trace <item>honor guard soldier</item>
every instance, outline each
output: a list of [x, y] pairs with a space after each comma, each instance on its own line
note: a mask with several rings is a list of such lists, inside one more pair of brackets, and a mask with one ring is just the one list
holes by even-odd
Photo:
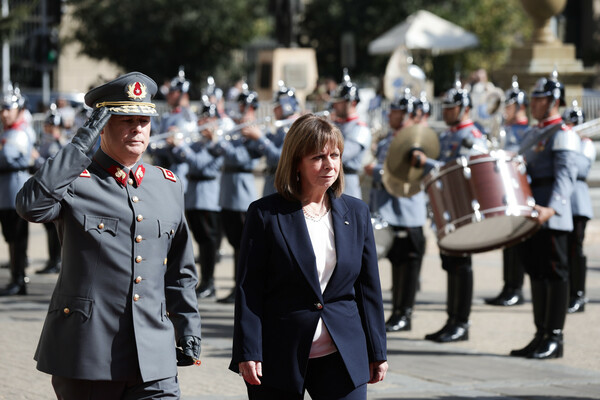
[[536, 220], [542, 227], [534, 235], [518, 246], [530, 279], [534, 321], [536, 330], [533, 340], [524, 348], [512, 351], [510, 355], [537, 359], [558, 358], [563, 356], [563, 329], [567, 313], [569, 290], [568, 237], [573, 228], [571, 198], [578, 171], [577, 158], [582, 144], [578, 135], [565, 125], [557, 109], [564, 104], [564, 86], [558, 80], [558, 75], [555, 70], [550, 77], [539, 79], [531, 93], [531, 115], [538, 121], [538, 125], [529, 130], [521, 146], [520, 152], [524, 155], [538, 214]]
[[[258, 93], [249, 90], [245, 83], [242, 90], [238, 97], [238, 101], [240, 120], [237, 121], [239, 125], [224, 133], [224, 138], [218, 142], [216, 148], [217, 154], [222, 154], [224, 158], [219, 201], [224, 232], [234, 251], [234, 273], [237, 269], [242, 231], [248, 206], [258, 198], [255, 187], [255, 180], [253, 172], [257, 165], [261, 154], [253, 148], [253, 144], [244, 135], [248, 131], [259, 128], [253, 124], [256, 120], [255, 111], [258, 107]], [[224, 303], [235, 303], [235, 285], [227, 296], [217, 301]], [[240, 130], [247, 131], [240, 134]]]
[[344, 152], [342, 156], [342, 161], [345, 178], [345, 186], [344, 193], [358, 198], [362, 198], [360, 183], [359, 174], [363, 167], [362, 164], [365, 154], [369, 151], [371, 142], [371, 132], [366, 123], [360, 120], [356, 107], [360, 100], [358, 86], [351, 81], [346, 68], [344, 70], [344, 80], [338, 87], [331, 101], [336, 118], [335, 122], [344, 137]]
[[[55, 104], [51, 104], [50, 109], [45, 118], [42, 133], [39, 144], [34, 151], [34, 169], [37, 170], [50, 158], [55, 156], [66, 144], [66, 139], [64, 133], [63, 116], [57, 112]], [[48, 222], [43, 224], [47, 234], [48, 253], [49, 258], [44, 268], [35, 272], [38, 274], [59, 273], [61, 264], [61, 246], [56, 227], [53, 222]]]
[[30, 176], [28, 170], [30, 166], [33, 143], [31, 138], [35, 136], [28, 125], [24, 115], [25, 100], [17, 87], [11, 85], [3, 95], [0, 117], [3, 125], [3, 131], [0, 136], [0, 220], [5, 241], [7, 242], [9, 251], [9, 263], [11, 275], [11, 281], [4, 289], [0, 290], [0, 296], [27, 294], [25, 270], [27, 266], [28, 223], [17, 214], [15, 200], [17, 193]]
[[[471, 105], [471, 100], [468, 92], [463, 89], [458, 77], [454, 87], [447, 92], [442, 104], [443, 110], [443, 118], [449, 129], [442, 133], [440, 137], [440, 157], [436, 160], [429, 159], [422, 151], [415, 149], [412, 153], [412, 164], [416, 166], [423, 166], [426, 173], [434, 167], [439, 167], [460, 157], [486, 152], [486, 142], [481, 132], [470, 118], [469, 114]], [[447, 273], [447, 306], [448, 319], [445, 325], [437, 332], [426, 335], [424, 339], [440, 342], [450, 342], [468, 340], [469, 317], [470, 313], [473, 293], [473, 276], [471, 255], [458, 256], [441, 253], [442, 267]]]
[[273, 104], [273, 111], [276, 122], [275, 125], [275, 132], [269, 132], [264, 136], [260, 135], [260, 129], [249, 130], [245, 136], [249, 139], [256, 140], [256, 147], [259, 153], [265, 155], [266, 159], [266, 169], [263, 196], [275, 193], [274, 178], [281, 153], [281, 150], [285, 136], [291, 125], [299, 116], [300, 107], [295, 95], [295, 89], [286, 87], [283, 81], [279, 81], [279, 89], [274, 93]]
[[[166, 97], [167, 103], [171, 109], [160, 117], [159, 134], [170, 132], [177, 138], [189, 137], [191, 135], [197, 133], [197, 117], [190, 107], [189, 91], [191, 87], [190, 81], [186, 79], [183, 67], [180, 67], [178, 75], [172, 79], [168, 93]], [[170, 154], [170, 149], [154, 149], [152, 154], [158, 164], [163, 167], [172, 168], [173, 160]], [[182, 171], [174, 170], [177, 176], [184, 177], [187, 171]]]
[[[94, 109], [90, 118], [67, 145], [41, 167], [25, 184], [17, 196], [17, 209], [20, 215], [32, 222], [55, 222], [62, 242], [62, 265], [35, 356], [40, 371], [52, 374], [52, 383], [58, 398], [67, 400], [92, 399], [140, 399], [158, 396], [180, 398], [176, 366], [197, 364], [200, 351], [200, 320], [195, 293], [197, 278], [191, 240], [183, 209], [183, 189], [181, 183], [171, 171], [147, 164], [141, 159], [147, 146], [151, 128], [151, 117], [156, 115], [155, 105], [150, 101], [158, 88], [152, 79], [140, 72], [132, 72], [91, 90], [85, 96], [85, 103]], [[101, 135], [101, 147], [90, 160], [85, 154]]]
[[[517, 153], [526, 131], [529, 129], [529, 123], [527, 115], [528, 100], [527, 95], [519, 86], [517, 77], [513, 76], [512, 88], [505, 92], [504, 116], [504, 124], [502, 128], [505, 134], [499, 143], [501, 148], [509, 152]], [[501, 306], [510, 306], [522, 304], [524, 301], [522, 289], [524, 281], [525, 270], [522, 261], [519, 257], [516, 246], [511, 246], [503, 249], [503, 270], [504, 286], [500, 293], [494, 298], [485, 298], [486, 304]]]
[[219, 200], [221, 173], [224, 158], [216, 151], [216, 132], [220, 124], [220, 115], [215, 104], [209, 102], [206, 97], [198, 120], [199, 128], [202, 139], [189, 143], [183, 141], [173, 149], [173, 153], [178, 162], [187, 164], [187, 186], [185, 194], [185, 207], [187, 220], [199, 248], [199, 259], [201, 280], [196, 292], [198, 298], [204, 298], [215, 297], [214, 273], [217, 256], [221, 240], [221, 221]]
[[[587, 221], [593, 218], [593, 209], [588, 184], [585, 182], [596, 157], [596, 149], [592, 140], [588, 137], [581, 137], [581, 149], [577, 158], [577, 179], [575, 183], [571, 201], [573, 216], [573, 230], [569, 234], [569, 280], [570, 284], [568, 313], [583, 312], [587, 300], [585, 296], [585, 284], [587, 272], [587, 259], [583, 251], [583, 245]], [[585, 122], [585, 116], [575, 99], [570, 107], [563, 112], [563, 119], [568, 127], [576, 126]]]
[[425, 237], [423, 233], [423, 226], [427, 220], [425, 192], [421, 191], [410, 197], [397, 197], [387, 192], [382, 182], [384, 164], [391, 143], [396, 135], [402, 135], [402, 129], [420, 123], [425, 123], [425, 116], [428, 112], [429, 105], [426, 99], [417, 99], [407, 90], [402, 97], [397, 98], [391, 103], [388, 116], [389, 120], [390, 130], [386, 137], [378, 142], [376, 152], [376, 161], [369, 165], [365, 166], [365, 173], [373, 177], [373, 182], [370, 197], [370, 207], [373, 215], [380, 215], [388, 224], [394, 232], [394, 238], [387, 256], [392, 265], [392, 313], [386, 323], [386, 330], [390, 332], [411, 330], [411, 316], [415, 301], [423, 255], [425, 251]]

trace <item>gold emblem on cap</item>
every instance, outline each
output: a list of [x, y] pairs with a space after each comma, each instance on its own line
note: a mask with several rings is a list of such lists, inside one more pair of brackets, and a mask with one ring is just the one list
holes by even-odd
[[141, 100], [145, 98], [147, 93], [146, 85], [136, 81], [136, 82], [130, 84], [127, 88], [127, 95], [130, 99], [137, 100]]

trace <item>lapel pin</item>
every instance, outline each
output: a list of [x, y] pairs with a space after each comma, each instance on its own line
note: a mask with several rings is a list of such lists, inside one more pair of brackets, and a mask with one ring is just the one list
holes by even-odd
[[349, 225], [349, 221], [344, 221], [345, 226], [346, 225]]

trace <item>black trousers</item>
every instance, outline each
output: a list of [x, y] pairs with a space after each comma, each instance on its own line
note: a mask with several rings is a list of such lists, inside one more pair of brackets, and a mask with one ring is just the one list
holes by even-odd
[[525, 270], [529, 275], [531, 280], [560, 281], [567, 282], [569, 278], [568, 255], [568, 232], [548, 229], [541, 229], [530, 238], [518, 245], [521, 257], [525, 264]]
[[200, 253], [199, 258], [201, 273], [201, 282], [208, 282], [214, 278], [214, 271], [217, 258], [217, 254], [220, 246], [222, 234], [222, 226], [220, 213], [216, 211], [200, 210], [186, 210], [186, 217], [190, 229], [195, 239], [198, 244]]
[[27, 265], [28, 229], [28, 222], [20, 217], [14, 209], [4, 209], [0, 211], [0, 222], [2, 226], [2, 230], [5, 240], [9, 246], [9, 251], [11, 271], [11, 283], [22, 285], [25, 281], [25, 269]]
[[[328, 356], [310, 359], [308, 363], [305, 380], [305, 389], [309, 394], [313, 400], [367, 400], [367, 383], [363, 384], [355, 388], [338, 351]], [[300, 400], [304, 398], [304, 393], [300, 394], [277, 388], [270, 387], [262, 385], [250, 385], [246, 383], [249, 400]]]
[[100, 381], [73, 379], [56, 376], [52, 376], [52, 383], [58, 400], [142, 400], [165, 399], [180, 399], [180, 391], [177, 376], [143, 383], [141, 379], [133, 381]]
[[228, 210], [222, 209], [221, 215], [224, 231], [228, 241], [234, 250], [234, 271], [237, 271], [238, 265], [239, 252], [241, 245], [242, 232], [246, 218], [246, 212]]

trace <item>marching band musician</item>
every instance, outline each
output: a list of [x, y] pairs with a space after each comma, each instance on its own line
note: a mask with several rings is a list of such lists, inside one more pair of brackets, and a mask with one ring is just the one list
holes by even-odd
[[[261, 155], [244, 135], [252, 130], [259, 129], [257, 125], [244, 125], [242, 135], [230, 135], [230, 139], [218, 141], [215, 150], [218, 154], [222, 154], [224, 158], [221, 180], [219, 202], [223, 227], [226, 236], [234, 251], [234, 273], [237, 269], [242, 232], [247, 209], [251, 202], [257, 199], [254, 176], [253, 172]], [[241, 119], [235, 122], [246, 124], [256, 121], [255, 111], [259, 105], [257, 93], [249, 90], [245, 83], [242, 90], [237, 99]], [[235, 285], [227, 296], [218, 300], [218, 302], [231, 304], [235, 302]]]
[[555, 70], [550, 77], [539, 79], [531, 93], [531, 115], [538, 121], [538, 125], [529, 130], [521, 145], [520, 152], [524, 155], [538, 214], [536, 220], [542, 227], [534, 235], [518, 246], [527, 271], [530, 278], [534, 320], [536, 332], [532, 341], [523, 348], [511, 351], [510, 355], [537, 359], [560, 358], [563, 354], [563, 329], [567, 312], [569, 291], [568, 236], [573, 229], [571, 198], [577, 175], [577, 156], [580, 151], [581, 145], [579, 136], [565, 125], [557, 109], [564, 104], [564, 85], [558, 81], [558, 75]]
[[0, 296], [17, 295], [27, 295], [25, 271], [27, 263], [28, 223], [17, 214], [15, 200], [17, 193], [29, 177], [29, 169], [33, 144], [32, 139], [35, 135], [25, 118], [25, 100], [18, 87], [10, 85], [3, 95], [0, 116], [4, 131], [0, 134], [0, 222], [2, 226], [2, 231], [9, 250], [9, 261], [11, 276], [11, 281], [4, 289], [0, 290]]
[[[175, 135], [188, 135], [197, 133], [197, 117], [190, 107], [189, 91], [191, 86], [190, 81], [186, 79], [183, 67], [180, 67], [178, 75], [172, 79], [166, 98], [167, 103], [172, 110], [161, 115], [158, 133], [162, 133], [171, 132]], [[152, 149], [150, 146], [155, 163], [161, 166], [172, 169], [172, 165], [174, 161], [170, 153], [172, 149], [164, 148]], [[181, 170], [173, 169], [173, 172], [180, 177], [185, 177], [187, 170]]]
[[344, 80], [338, 87], [332, 97], [332, 104], [336, 119], [335, 123], [341, 131], [344, 138], [344, 152], [342, 161], [345, 178], [346, 179], [344, 193], [358, 198], [362, 198], [359, 176], [358, 174], [362, 169], [362, 163], [365, 155], [369, 150], [371, 142], [371, 132], [366, 123], [359, 119], [356, 107], [360, 100], [358, 86], [351, 81], [346, 68], [344, 71]]
[[223, 158], [215, 148], [216, 144], [214, 140], [215, 130], [219, 127], [220, 115], [215, 104], [208, 101], [206, 96], [198, 121], [199, 126], [205, 126], [200, 133], [204, 139], [189, 143], [180, 139], [171, 152], [177, 163], [186, 164], [185, 211], [189, 227], [199, 247], [199, 258], [201, 280], [196, 290], [197, 297], [201, 299], [215, 296], [214, 273], [221, 237], [221, 221], [219, 201], [221, 170], [223, 163]]
[[[527, 94], [519, 87], [518, 80], [514, 75], [511, 89], [508, 89], [505, 94], [504, 119], [504, 124], [503, 128], [505, 135], [500, 145], [505, 150], [512, 152], [517, 153], [526, 131], [530, 128], [527, 113], [528, 101]], [[522, 304], [524, 301], [522, 289], [523, 285], [525, 272], [523, 263], [519, 256], [516, 246], [511, 246], [503, 249], [503, 270], [504, 286], [500, 293], [494, 298], [485, 298], [486, 304], [501, 306], [510, 306]]]
[[[412, 151], [411, 161], [412, 165], [424, 167], [424, 174], [434, 167], [438, 167], [462, 156], [486, 152], [486, 142], [481, 132], [470, 118], [471, 99], [467, 91], [463, 89], [459, 80], [457, 79], [454, 87], [447, 92], [443, 102], [443, 118], [449, 129], [440, 135], [440, 155], [437, 161], [427, 158], [423, 151], [416, 149]], [[447, 309], [448, 319], [445, 325], [437, 332], [426, 335], [424, 339], [440, 342], [451, 342], [468, 340], [469, 319], [473, 293], [473, 276], [471, 255], [458, 256], [441, 253], [442, 267], [447, 273]]]
[[429, 104], [425, 98], [418, 99], [407, 89], [403, 96], [397, 98], [391, 103], [388, 116], [390, 128], [388, 135], [378, 142], [376, 152], [376, 161], [365, 166], [365, 173], [373, 178], [373, 183], [370, 195], [371, 212], [380, 214], [393, 230], [394, 234], [393, 242], [387, 256], [392, 265], [392, 313], [386, 323], [386, 331], [390, 332], [411, 330], [411, 316], [415, 301], [420, 271], [425, 248], [425, 237], [422, 229], [427, 217], [425, 193], [421, 191], [410, 197], [397, 197], [387, 192], [382, 182], [383, 167], [391, 142], [396, 135], [402, 135], [402, 128], [408, 127], [414, 124], [426, 123], [426, 117], [429, 112]]
[[260, 153], [266, 155], [266, 170], [263, 194], [265, 196], [276, 192], [274, 184], [274, 178], [281, 153], [281, 150], [285, 136], [291, 125], [299, 116], [299, 104], [295, 95], [295, 89], [286, 87], [283, 81], [279, 81], [279, 89], [274, 93], [273, 104], [273, 111], [276, 121], [288, 121], [290, 124], [284, 124], [276, 129], [275, 133], [269, 132], [263, 137], [260, 129], [246, 129], [242, 131], [245, 137], [257, 141], [257, 148]]
[[[36, 149], [33, 150], [34, 166], [35, 170], [39, 169], [45, 163], [48, 158], [55, 156], [58, 151], [64, 147], [66, 143], [66, 138], [64, 134], [63, 116], [57, 112], [55, 104], [51, 104], [50, 109], [47, 114], [44, 122], [42, 135]], [[47, 239], [49, 258], [44, 268], [35, 272], [39, 274], [59, 273], [61, 264], [61, 247], [56, 227], [51, 221], [43, 224], [47, 234]]]
[[[592, 140], [587, 137], [581, 137], [581, 150], [577, 158], [578, 172], [571, 201], [573, 216], [573, 231], [569, 233], [569, 249], [568, 253], [569, 263], [569, 280], [570, 284], [568, 313], [583, 312], [587, 300], [585, 296], [585, 285], [587, 270], [587, 259], [583, 251], [583, 245], [587, 221], [593, 218], [593, 209], [589, 192], [589, 188], [586, 180], [592, 165], [596, 157], [596, 149]], [[576, 126], [585, 122], [585, 115], [574, 99], [571, 108], [567, 108], [563, 113], [563, 119], [568, 127]]]

